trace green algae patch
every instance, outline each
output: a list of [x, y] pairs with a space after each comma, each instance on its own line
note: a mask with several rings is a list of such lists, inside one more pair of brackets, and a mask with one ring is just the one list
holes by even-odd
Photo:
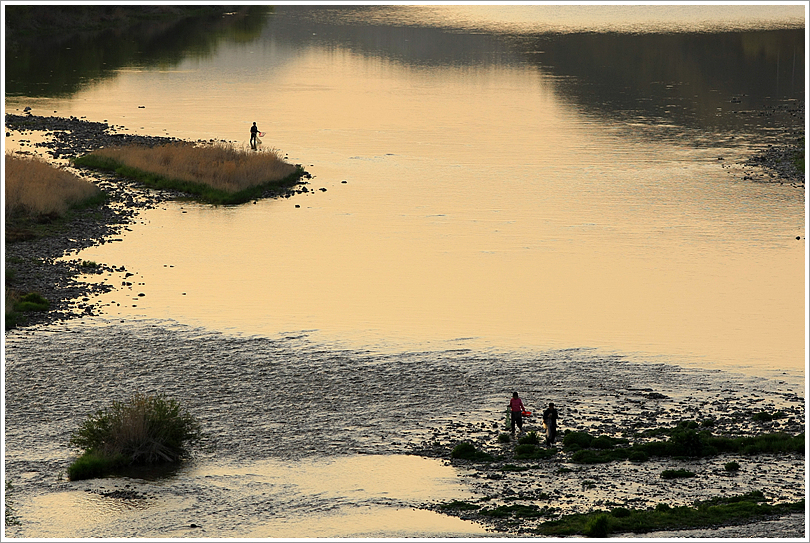
[[585, 514], [566, 515], [557, 520], [545, 522], [536, 529], [537, 535], [556, 536], [571, 536], [606, 537], [611, 534], [632, 533], [646, 533], [656, 531], [671, 531], [750, 522], [762, 518], [804, 512], [804, 500], [791, 503], [770, 504], [759, 490], [743, 495], [715, 498], [704, 501], [697, 501], [691, 506], [672, 507], [663, 503], [653, 509], [640, 510], [636, 509], [619, 508], [608, 511], [596, 511]]
[[629, 444], [627, 439], [604, 436], [595, 437], [583, 432], [570, 432], [563, 438], [564, 451], [571, 453], [571, 462], [585, 464], [609, 463], [615, 461], [629, 460], [635, 462], [643, 462], [652, 457], [694, 458], [699, 457], [710, 457], [728, 453], [748, 455], [765, 454], [805, 454], [805, 434], [801, 433], [795, 436], [781, 432], [742, 437], [719, 436], [712, 434], [710, 429], [698, 429], [701, 427], [693, 421], [688, 423], [683, 422], [670, 429], [662, 428], [647, 432], [644, 437], [668, 435], [668, 439]]
[[490, 454], [477, 449], [475, 446], [468, 442], [459, 442], [454, 448], [451, 453], [451, 458], [490, 462], [494, 461], [494, 457]]

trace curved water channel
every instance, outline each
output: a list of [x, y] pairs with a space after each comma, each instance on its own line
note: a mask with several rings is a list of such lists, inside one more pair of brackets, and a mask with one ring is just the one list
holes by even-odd
[[[10, 64], [5, 109], [107, 121], [123, 132], [245, 142], [253, 120], [267, 133], [264, 141], [313, 174], [309, 193], [228, 208], [174, 201], [141, 212], [118, 240], [65, 256], [125, 267], [130, 272], [88, 277], [117, 287], [95, 300], [102, 315], [5, 334], [6, 469], [23, 524], [6, 532], [25, 537], [466, 537], [488, 535], [481, 526], [418, 508], [423, 504], [480, 496], [463, 469], [411, 454], [424, 442], [477, 434], [502, 422], [504, 399], [516, 388], [534, 408], [555, 400], [569, 429], [628, 423], [644, 415], [627, 401], [641, 390], [669, 398], [657, 421], [720, 414], [721, 406], [791, 408], [803, 420], [805, 365], [805, 191], [789, 184], [751, 182], [740, 163], [775, 139], [804, 92], [803, 7], [723, 10], [706, 6], [624, 6], [625, 10], [551, 6], [381, 7], [278, 6], [235, 29], [169, 42], [163, 55], [141, 42], [84, 74], [25, 82]], [[177, 396], [199, 418], [210, 435], [194, 461], [168, 476], [71, 483], [61, 479], [73, 453], [66, 440], [87, 413], [136, 390]], [[804, 495], [804, 467], [792, 460], [764, 478], [785, 500]], [[137, 493], [122, 501], [110, 493], [127, 485]], [[52, 94], [31, 92], [58, 82], [67, 86]], [[701, 497], [682, 489], [671, 501]], [[59, 53], [70, 56], [79, 44], [67, 42]], [[570, 511], [595, 505], [583, 497]]]

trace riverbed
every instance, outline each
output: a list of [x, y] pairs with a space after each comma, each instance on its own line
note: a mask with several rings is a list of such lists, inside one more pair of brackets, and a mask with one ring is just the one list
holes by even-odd
[[[783, 180], [747, 163], [752, 156], [795, 136], [805, 78], [796, 76], [795, 23], [706, 16], [719, 26], [689, 27], [688, 18], [639, 16], [631, 29], [614, 17], [583, 18], [516, 13], [511, 22], [441, 9], [279, 7], [265, 19], [205, 41], [195, 26], [190, 39], [144, 44], [118, 64], [59, 79], [73, 86], [54, 94], [7, 93], [6, 111], [106, 123], [116, 133], [245, 143], [253, 120], [268, 134], [263, 141], [311, 173], [307, 193], [217, 208], [137, 189], [128, 182], [83, 172], [114, 192], [122, 221], [47, 256], [75, 272], [83, 260], [100, 264], [97, 272], [79, 278], [92, 287], [59, 307], [75, 317], [6, 333], [6, 471], [19, 524], [6, 530], [16, 537], [464, 537], [526, 535], [527, 526], [494, 527], [436, 512], [439, 502], [490, 497], [494, 504], [518, 498], [572, 513], [616, 505], [644, 507], [761, 489], [774, 501], [793, 501], [805, 496], [804, 457], [735, 457], [743, 469], [734, 477], [721, 468], [727, 458], [576, 468], [556, 476], [565, 454], [529, 472], [509, 472], [450, 460], [449, 451], [464, 439], [498, 455], [506, 402], [516, 389], [535, 412], [552, 400], [560, 407], [562, 429], [619, 435], [628, 428], [666, 426], [681, 420], [718, 419], [717, 432], [801, 431], [805, 424], [805, 209], [803, 180]], [[88, 413], [134, 391], [170, 393], [200, 419], [208, 435], [194, 459], [176, 472], [68, 483], [63, 472], [74, 456], [67, 439]], [[778, 52], [778, 59], [748, 55], [735, 36], [744, 29]], [[34, 135], [11, 132], [7, 146], [47, 154]], [[682, 466], [700, 474], [687, 482], [660, 480], [659, 471]], [[636, 52], [670, 58], [637, 71], [627, 60]], [[786, 412], [772, 423], [755, 423], [754, 412]], [[747, 527], [749, 536], [774, 533], [772, 523]], [[801, 534], [802, 521], [788, 519], [787, 535]], [[71, 59], [74, 43], [61, 43], [61, 53]], [[705, 51], [726, 51], [720, 63]]]

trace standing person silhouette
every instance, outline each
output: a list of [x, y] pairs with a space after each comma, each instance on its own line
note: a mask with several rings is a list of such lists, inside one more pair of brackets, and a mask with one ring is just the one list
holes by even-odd
[[523, 418], [522, 413], [525, 409], [525, 407], [517, 392], [513, 392], [513, 395], [510, 401], [511, 419], [511, 432], [513, 436], [515, 433], [516, 424], [522, 433]]
[[256, 149], [257, 145], [257, 139], [258, 133], [259, 131], [257, 127], [256, 122], [252, 122], [254, 123], [250, 129], [250, 144], [251, 148]]
[[543, 412], [543, 420], [546, 427], [546, 440], [547, 446], [551, 446], [555, 441], [557, 430], [557, 426], [558, 412], [553, 403], [549, 403], [547, 408]]

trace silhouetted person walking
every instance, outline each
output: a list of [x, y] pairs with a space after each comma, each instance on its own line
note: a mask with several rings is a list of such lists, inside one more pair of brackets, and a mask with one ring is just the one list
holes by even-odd
[[513, 396], [510, 401], [511, 419], [511, 433], [514, 434], [516, 424], [522, 433], [523, 418], [522, 413], [525, 409], [525, 407], [517, 392], [513, 392]]
[[256, 149], [257, 145], [257, 139], [258, 133], [259, 131], [257, 127], [256, 122], [252, 122], [254, 123], [250, 129], [250, 144], [251, 148]]
[[548, 407], [543, 412], [543, 420], [546, 427], [546, 442], [547, 446], [551, 446], [555, 441], [557, 430], [557, 426], [558, 412], [554, 406], [554, 403], [549, 403]]

